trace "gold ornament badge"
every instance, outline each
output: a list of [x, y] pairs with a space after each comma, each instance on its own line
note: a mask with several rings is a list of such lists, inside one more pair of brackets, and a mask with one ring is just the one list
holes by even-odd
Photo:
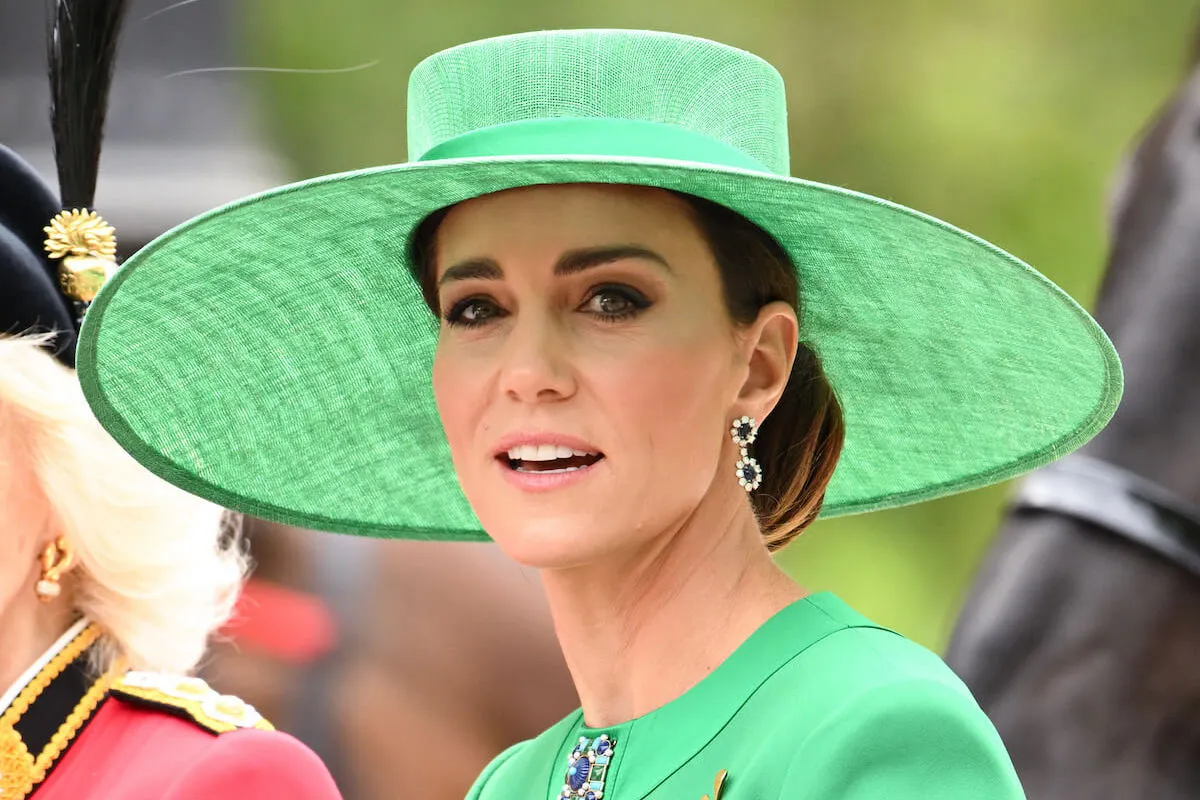
[[[714, 788], [711, 800], [720, 800], [723, 787], [724, 787], [727, 776], [727, 771], [723, 769], [718, 772], [714, 782]], [[710, 800], [709, 795], [705, 794], [701, 800]]]
[[58, 272], [63, 293], [74, 300], [90, 304], [103, 285], [117, 270], [115, 229], [93, 211], [75, 209], [58, 213], [45, 229], [46, 235], [45, 248], [51, 259], [62, 259]]
[[[725, 779], [728, 775], [728, 771], [722, 770], [716, 774], [716, 779], [713, 783], [713, 796], [712, 800], [721, 800], [721, 789], [725, 787]], [[709, 800], [707, 793], [699, 800]]]

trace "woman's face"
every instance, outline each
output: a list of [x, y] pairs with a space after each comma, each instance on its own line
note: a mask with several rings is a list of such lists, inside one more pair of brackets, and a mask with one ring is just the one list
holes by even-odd
[[436, 234], [436, 280], [442, 321], [433, 374], [435, 394], [460, 483], [485, 529], [513, 559], [540, 568], [571, 567], [646, 544], [650, 538], [683, 524], [711, 492], [745, 500], [733, 474], [737, 452], [726, 434], [734, 417], [763, 412], [742, 402], [753, 359], [755, 329], [736, 328], [725, 310], [717, 267], [683, 200], [653, 188], [576, 184], [511, 190], [464, 202], [450, 210]]

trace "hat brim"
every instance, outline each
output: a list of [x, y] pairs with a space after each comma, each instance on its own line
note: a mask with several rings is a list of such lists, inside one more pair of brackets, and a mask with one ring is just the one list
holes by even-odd
[[990, 484], [1042, 465], [1078, 447], [1103, 427], [1116, 408], [1123, 384], [1118, 358], [1105, 334], [1084, 310], [1042, 275], [1009, 254], [944, 222], [877, 198], [804, 180], [661, 159], [517, 156], [407, 164], [328, 176], [288, 186], [217, 209], [164, 234], [130, 259], [88, 310], [78, 350], [78, 373], [95, 414], [120, 444], [149, 469], [181, 488], [230, 508], [287, 524], [362, 535], [447, 540], [487, 539], [457, 484], [429, 380], [438, 327], [411, 276], [408, 245], [412, 231], [431, 212], [472, 197], [521, 186], [567, 183], [609, 183], [653, 186], [703, 197], [737, 211], [770, 232], [791, 255], [799, 271], [804, 314], [801, 337], [818, 352], [846, 411], [846, 445], [826, 498], [824, 518], [902, 505]]

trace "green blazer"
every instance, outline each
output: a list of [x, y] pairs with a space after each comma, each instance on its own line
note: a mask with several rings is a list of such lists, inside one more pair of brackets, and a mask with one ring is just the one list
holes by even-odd
[[[797, 601], [770, 619], [713, 672], [681, 697], [642, 717], [604, 729], [588, 728], [579, 710], [537, 737], [506, 750], [486, 768], [468, 795], [468, 800], [558, 800], [568, 786], [607, 800], [752, 800], [1015, 800], [1025, 798], [1008, 755], [995, 730], [963, 684], [935, 654], [863, 618], [831, 594], [822, 593]], [[713, 787], [721, 770], [728, 773], [717, 798]]]

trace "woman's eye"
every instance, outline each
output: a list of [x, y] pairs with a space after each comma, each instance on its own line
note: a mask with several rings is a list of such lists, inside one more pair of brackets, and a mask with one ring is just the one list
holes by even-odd
[[452, 305], [445, 315], [446, 322], [452, 326], [462, 326], [469, 327], [481, 325], [492, 319], [502, 316], [502, 312], [495, 302], [485, 298], [467, 298]]
[[625, 313], [631, 309], [632, 305], [629, 299], [613, 291], [607, 291], [596, 294], [589, 303], [596, 312], [606, 315], [619, 315]]
[[651, 303], [642, 295], [631, 288], [601, 287], [596, 289], [584, 304], [582, 309], [607, 320], [614, 320], [631, 316], [648, 307]]

